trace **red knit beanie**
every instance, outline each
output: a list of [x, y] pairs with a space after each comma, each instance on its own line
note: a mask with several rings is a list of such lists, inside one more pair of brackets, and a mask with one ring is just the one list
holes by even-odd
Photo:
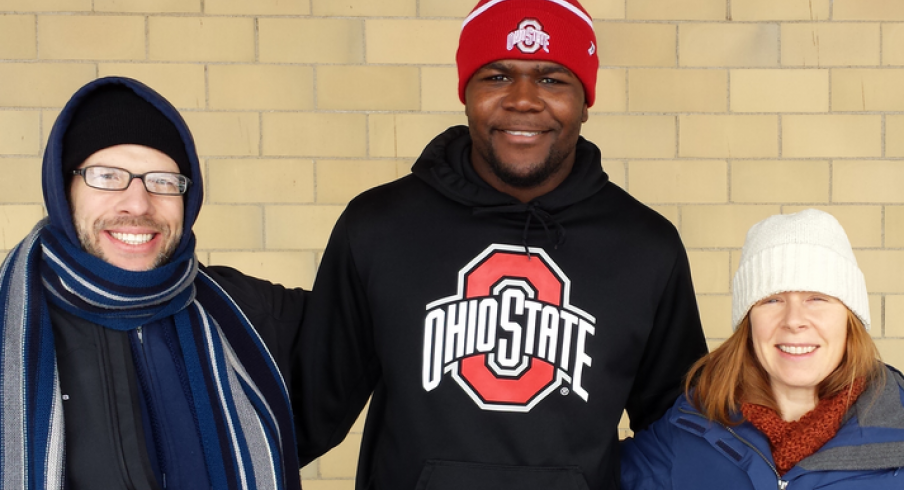
[[499, 60], [510, 59], [550, 61], [563, 65], [571, 71], [582, 83], [588, 108], [594, 104], [598, 64], [596, 40], [591, 17], [576, 0], [481, 0], [463, 23], [456, 59], [459, 73], [459, 98], [464, 104], [466, 85], [474, 73], [486, 64]]

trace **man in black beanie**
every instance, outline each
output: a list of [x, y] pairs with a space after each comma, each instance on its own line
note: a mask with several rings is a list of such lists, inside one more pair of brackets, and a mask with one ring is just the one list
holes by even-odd
[[47, 216], [7, 257], [0, 271], [0, 384], [0, 489], [82, 489], [245, 488], [300, 489], [290, 400], [291, 374], [305, 294], [247, 276], [226, 267], [208, 267], [198, 264], [192, 230], [203, 200], [200, 168], [190, 131], [176, 110], [160, 95], [135, 80], [111, 77], [90, 82], [72, 97], [55, 122], [44, 157], [42, 182]]

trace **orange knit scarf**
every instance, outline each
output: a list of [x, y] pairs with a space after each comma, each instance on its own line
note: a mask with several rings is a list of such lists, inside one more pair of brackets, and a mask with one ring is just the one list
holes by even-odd
[[782, 476], [803, 459], [813, 454], [834, 436], [840, 428], [842, 419], [849, 408], [865, 390], [866, 384], [864, 379], [858, 379], [854, 382], [851, 390], [845, 389], [833, 396], [819, 401], [816, 407], [795, 422], [786, 422], [772, 409], [759, 405], [742, 403], [741, 412], [746, 419], [768, 438], [777, 469]]

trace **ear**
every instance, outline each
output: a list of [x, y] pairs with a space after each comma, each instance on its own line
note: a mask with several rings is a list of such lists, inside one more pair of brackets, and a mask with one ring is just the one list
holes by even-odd
[[588, 105], [587, 107], [586, 101], [583, 106], [581, 122], [584, 123], [589, 119]]

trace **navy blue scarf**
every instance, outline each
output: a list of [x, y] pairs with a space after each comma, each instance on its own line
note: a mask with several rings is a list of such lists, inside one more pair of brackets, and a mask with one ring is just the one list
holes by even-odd
[[211, 484], [216, 489], [299, 488], [291, 411], [287, 391], [273, 359], [248, 320], [227, 294], [199, 268], [192, 243], [166, 265], [144, 273], [118, 269], [70, 244], [65, 235], [43, 221], [8, 255], [0, 270], [0, 298], [5, 306], [0, 322], [2, 385], [0, 389], [0, 487], [7, 489], [63, 489], [64, 436], [61, 400], [48, 307], [49, 302], [82, 318], [111, 329], [130, 330], [162, 318], [173, 317], [182, 350]]

